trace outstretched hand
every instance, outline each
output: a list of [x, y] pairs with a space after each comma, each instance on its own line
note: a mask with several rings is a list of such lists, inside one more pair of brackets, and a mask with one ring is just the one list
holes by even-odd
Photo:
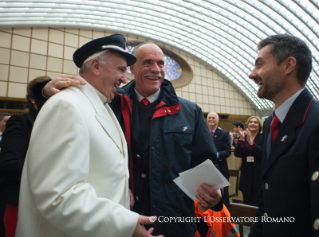
[[144, 225], [151, 224], [153, 224], [157, 219], [157, 217], [153, 216], [151, 217], [139, 215], [138, 220], [138, 222], [135, 230], [132, 237], [164, 237], [163, 235], [155, 236], [152, 235], [154, 228], [151, 228], [148, 230], [145, 229]]
[[44, 96], [49, 97], [50, 97], [58, 93], [62, 89], [69, 86], [81, 85], [85, 85], [86, 83], [86, 81], [79, 77], [71, 75], [62, 74], [56, 78], [48, 82], [43, 89], [43, 92]]

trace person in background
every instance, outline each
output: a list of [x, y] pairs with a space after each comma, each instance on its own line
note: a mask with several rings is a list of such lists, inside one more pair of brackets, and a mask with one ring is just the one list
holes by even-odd
[[1, 113], [0, 116], [0, 151], [1, 153], [2, 139], [3, 137], [2, 136], [4, 131], [6, 127], [6, 124], [8, 120], [11, 116], [11, 114], [9, 113]]
[[[0, 152], [1, 154], [2, 139], [2, 135], [5, 129], [7, 120], [10, 118], [11, 114], [9, 113], [1, 113], [0, 116]], [[5, 230], [3, 220], [3, 218], [5, 210], [5, 204], [1, 202], [1, 192], [0, 194], [0, 237], [5, 237]], [[0, 188], [1, 186], [2, 180], [0, 176]]]
[[38, 77], [30, 81], [27, 86], [27, 107], [29, 111], [27, 114], [17, 115], [11, 116], [6, 125], [6, 129], [3, 135], [3, 144], [2, 151], [0, 154], [0, 178], [2, 182], [0, 186], [0, 205], [4, 205], [6, 207], [4, 215], [0, 216], [0, 219], [5, 221], [4, 222], [6, 237], [10, 237], [15, 236], [15, 232], [17, 223], [20, 182], [23, 166], [29, 143], [31, 133], [33, 125], [38, 113], [37, 105], [35, 103], [35, 99], [32, 93], [32, 89], [35, 84], [50, 79], [51, 78], [47, 76]]
[[[221, 172], [228, 181], [229, 179], [229, 174], [227, 160], [231, 153], [230, 146], [231, 145], [230, 141], [229, 132], [222, 129], [218, 127], [219, 122], [219, 118], [218, 114], [214, 112], [210, 112], [207, 116], [206, 121], [212, 138], [212, 142], [214, 143], [217, 150], [217, 161]], [[203, 212], [197, 208], [195, 201], [195, 213], [197, 217], [201, 217], [200, 221], [197, 224], [197, 228], [196, 237], [201, 236], [205, 237], [208, 236], [212, 236], [213, 228], [211, 228], [211, 224], [203, 220], [204, 215], [213, 215], [214, 212], [216, 217], [216, 212], [209, 210]], [[225, 213], [225, 208], [228, 212], [229, 208], [229, 199], [228, 186], [224, 187], [223, 198], [224, 208], [219, 212]], [[221, 227], [221, 229], [225, 229], [226, 228]], [[218, 223], [214, 226], [217, 227]], [[222, 233], [217, 233], [220, 234]]]
[[233, 139], [231, 145], [232, 143], [231, 148], [232, 153], [234, 151], [238, 141], [239, 136], [238, 127], [242, 128], [243, 130], [244, 128], [244, 124], [241, 122], [234, 122], [233, 125], [233, 131], [232, 136], [233, 134]]
[[234, 137], [233, 135], [233, 132], [231, 131], [229, 131], [229, 135], [231, 143], [232, 145]]
[[[312, 71], [312, 63], [313, 57], [311, 51], [304, 41], [294, 36], [286, 34], [279, 34], [270, 36], [260, 41], [258, 45], [259, 52], [249, 76], [258, 86], [257, 96], [272, 101], [275, 106], [274, 112], [265, 120], [263, 128], [262, 163], [262, 182], [258, 212], [259, 222], [252, 223], [250, 236], [280, 237], [285, 236], [319, 236], [319, 145], [319, 102], [313, 96], [306, 87], [307, 81]], [[291, 221], [280, 221], [287, 217], [291, 217]], [[275, 219], [279, 221], [270, 221]]]
[[[230, 146], [231, 146], [229, 134], [229, 132], [218, 127], [219, 122], [219, 118], [218, 114], [214, 112], [210, 112], [207, 116], [207, 124], [209, 128], [211, 136], [212, 136], [215, 146], [217, 150], [217, 161], [221, 172], [228, 181], [229, 179], [229, 175], [227, 159], [231, 154], [231, 150]], [[223, 202], [229, 210], [229, 199], [228, 186], [224, 187], [223, 200]]]
[[262, 125], [261, 120], [256, 116], [250, 116], [247, 121], [246, 136], [243, 129], [238, 125], [238, 132], [239, 136], [238, 143], [233, 154], [237, 157], [241, 158], [242, 161], [240, 170], [241, 170], [239, 185], [239, 190], [243, 192], [244, 204], [255, 206], [258, 206], [259, 202], [259, 196], [258, 196], [261, 184], [261, 157], [262, 133], [261, 135]]

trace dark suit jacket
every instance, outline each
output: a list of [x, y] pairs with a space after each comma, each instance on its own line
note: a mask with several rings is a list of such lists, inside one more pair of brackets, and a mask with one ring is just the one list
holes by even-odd
[[0, 187], [0, 202], [7, 204], [18, 205], [20, 182], [22, 171], [26, 153], [28, 148], [32, 127], [37, 114], [36, 110], [32, 108], [28, 114], [18, 115], [11, 116], [6, 125], [6, 129], [3, 135], [2, 151], [0, 154], [0, 179], [3, 181]]
[[[234, 153], [235, 157], [240, 157], [242, 160], [241, 169], [240, 167], [241, 173], [239, 185], [239, 189], [243, 192], [243, 197], [256, 197], [256, 201], [260, 189], [261, 181], [261, 156], [262, 134], [258, 133], [254, 140], [255, 144], [253, 149], [251, 151], [250, 149], [245, 135], [245, 145], [242, 149], [237, 143]], [[247, 162], [247, 156], [251, 156], [250, 155], [254, 157], [254, 162]]]
[[231, 152], [231, 144], [230, 139], [229, 132], [221, 129], [217, 127], [213, 136], [213, 138], [217, 151], [219, 155], [218, 159], [217, 159], [220, 170], [220, 171], [224, 176], [225, 178], [229, 179], [229, 173], [228, 166], [226, 158], [228, 158], [230, 156]]
[[251, 232], [250, 236], [280, 237], [285, 236], [319, 236], [319, 230], [314, 229], [314, 221], [319, 218], [319, 178], [312, 180], [313, 173], [319, 170], [319, 103], [315, 100], [306, 88], [296, 99], [289, 110], [280, 128], [273, 145], [270, 150], [270, 126], [272, 115], [264, 123], [264, 130], [262, 160], [262, 182], [261, 201], [258, 211], [258, 216], [262, 217], [294, 217], [294, 223], [284, 222], [264, 222], [260, 217], [260, 222], [254, 224], [251, 228]]

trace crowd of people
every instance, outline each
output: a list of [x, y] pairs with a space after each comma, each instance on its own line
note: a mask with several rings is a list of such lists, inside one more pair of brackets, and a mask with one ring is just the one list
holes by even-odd
[[[241, 175], [239, 188], [242, 192], [245, 204], [258, 206], [258, 221], [251, 226], [250, 236], [315, 236], [319, 234], [319, 206], [316, 201], [319, 194], [319, 151], [317, 146], [319, 139], [319, 104], [305, 87], [312, 68], [312, 58], [310, 50], [304, 42], [296, 37], [284, 34], [269, 36], [258, 44], [259, 52], [249, 77], [258, 85], [258, 96], [272, 101], [275, 105], [275, 110], [263, 124], [257, 116], [251, 116], [244, 127], [242, 122], [234, 123], [233, 134], [218, 127], [219, 117], [216, 112], [210, 112], [205, 121], [201, 108], [194, 103], [177, 96], [172, 85], [165, 77], [163, 51], [156, 44], [148, 42], [135, 47], [132, 54], [125, 52], [125, 38], [119, 33], [90, 41], [75, 51], [73, 61], [79, 69], [79, 76], [62, 75], [52, 80], [47, 77], [37, 78], [29, 83], [27, 91], [29, 114], [16, 116], [1, 115], [1, 143], [0, 164], [0, 201], [1, 237], [83, 236], [179, 236], [188, 237], [212, 235], [203, 222], [181, 221], [159, 221], [158, 217], [177, 218], [195, 218], [195, 208], [200, 212], [213, 211], [218, 212], [229, 206], [228, 188], [215, 189], [203, 182], [197, 189], [196, 202], [186, 195], [173, 181], [181, 173], [200, 164], [208, 159], [229, 179], [227, 160], [232, 151], [241, 161]], [[268, 218], [279, 218], [294, 217], [294, 223], [268, 221]], [[128, 65], [135, 79], [127, 83], [125, 73]]]

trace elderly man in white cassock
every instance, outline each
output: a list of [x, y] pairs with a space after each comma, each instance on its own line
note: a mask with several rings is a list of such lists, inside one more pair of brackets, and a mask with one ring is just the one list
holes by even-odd
[[100, 237], [110, 236], [114, 237], [147, 236], [152, 236], [153, 229], [145, 230], [143, 224], [152, 224], [148, 217], [142, 216], [129, 210], [130, 206], [128, 180], [129, 176], [127, 144], [120, 126], [108, 104], [113, 98], [117, 87], [126, 82], [125, 74], [127, 66], [135, 64], [135, 57], [125, 52], [125, 38], [119, 34], [93, 40], [75, 51], [73, 58], [75, 63], [80, 69], [80, 75], [84, 80], [77, 86], [69, 87], [48, 100], [42, 108], [35, 122], [26, 159], [21, 182], [17, 237], [65, 237], [69, 236], [84, 237]]

